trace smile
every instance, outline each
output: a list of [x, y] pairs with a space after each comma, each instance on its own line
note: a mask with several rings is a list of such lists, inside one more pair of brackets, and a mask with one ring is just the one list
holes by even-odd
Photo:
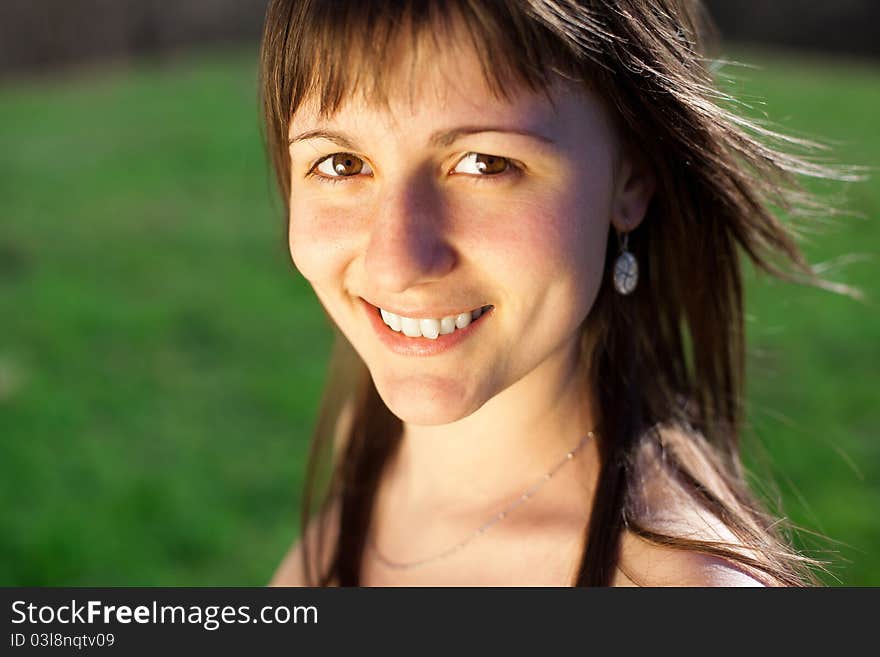
[[435, 341], [441, 335], [448, 335], [465, 328], [478, 319], [483, 313], [492, 309], [491, 304], [476, 309], [438, 318], [412, 318], [399, 315], [379, 308], [380, 315], [385, 324], [395, 332], [401, 332], [406, 336], [412, 338], [424, 337]]
[[495, 308], [491, 305], [482, 306], [470, 311], [446, 314], [438, 318], [409, 317], [382, 309], [361, 298], [362, 306], [378, 340], [394, 353], [404, 356], [434, 356], [448, 351], [460, 345], [477, 332], [488, 321], [495, 315]]

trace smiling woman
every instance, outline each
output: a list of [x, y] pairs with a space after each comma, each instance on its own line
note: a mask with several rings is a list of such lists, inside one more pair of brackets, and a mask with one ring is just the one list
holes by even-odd
[[[787, 230], [768, 210], [768, 199], [795, 200], [788, 188], [792, 171], [825, 177], [830, 172], [772, 149], [752, 137], [753, 126], [721, 109], [700, 51], [699, 6], [686, 0], [606, 2], [412, 2], [384, 0], [345, 2], [274, 0], [268, 10], [262, 50], [262, 87], [268, 145], [287, 206], [290, 254], [339, 332], [315, 439], [303, 511], [303, 535], [273, 578], [274, 584], [399, 585], [793, 585], [811, 582], [810, 560], [796, 553], [778, 534], [779, 521], [760, 511], [744, 480], [737, 447], [743, 385], [743, 331], [739, 248], [767, 272], [820, 284]], [[795, 266], [783, 272], [769, 262], [778, 253]]]
[[[395, 416], [410, 423], [411, 444], [422, 448], [435, 442], [450, 446], [452, 437], [423, 437], [422, 425], [438, 426], [460, 421], [453, 433], [459, 443], [457, 476], [478, 479], [488, 459], [516, 473], [521, 454], [480, 450], [482, 458], [464, 447], [490, 429], [505, 440], [534, 442], [535, 437], [514, 438], [529, 426], [553, 429], [554, 438], [540, 440], [545, 460], [563, 452], [593, 424], [589, 416], [572, 425], [573, 408], [556, 405], [558, 381], [568, 378], [579, 348], [578, 329], [598, 293], [610, 216], [625, 230], [635, 226], [643, 216], [653, 186], [645, 167], [634, 168], [599, 101], [570, 83], [544, 93], [522, 93], [509, 100], [496, 100], [486, 86], [476, 52], [458, 46], [455, 59], [439, 67], [423, 64], [398, 85], [411, 93], [406, 98], [389, 97], [387, 108], [349, 100], [327, 120], [306, 103], [294, 114], [289, 127], [293, 138], [291, 147], [290, 248], [296, 267], [312, 284], [323, 305], [366, 364], [381, 397]], [[530, 413], [513, 417], [499, 400], [503, 398]], [[449, 35], [451, 42], [465, 43], [460, 35]], [[489, 411], [485, 403], [503, 393]], [[412, 489], [407, 498], [429, 493]], [[353, 152], [332, 153], [341, 146]], [[437, 356], [416, 359], [395, 356]]]

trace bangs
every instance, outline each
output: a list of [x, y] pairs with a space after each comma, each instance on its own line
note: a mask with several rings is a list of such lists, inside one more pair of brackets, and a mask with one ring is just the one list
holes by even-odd
[[345, 99], [357, 94], [371, 104], [387, 105], [393, 78], [402, 66], [409, 66], [411, 75], [420, 63], [443, 61], [453, 47], [472, 46], [479, 59], [486, 86], [497, 98], [509, 99], [517, 90], [547, 91], [557, 75], [572, 80], [585, 80], [583, 51], [598, 48], [602, 31], [592, 31], [597, 43], [584, 43], [591, 35], [579, 24], [576, 44], [553, 32], [526, 2], [478, 2], [471, 0], [364, 0], [353, 2], [308, 1], [297, 3], [274, 3], [291, 6], [286, 20], [266, 22], [279, 31], [273, 40], [274, 53], [266, 52], [263, 59], [277, 57], [264, 92], [268, 94], [277, 128], [283, 128], [305, 99], [315, 100], [321, 117], [331, 116]]
[[272, 0], [267, 9], [260, 56], [260, 84], [266, 145], [283, 199], [289, 194], [289, 164], [287, 134], [292, 116], [305, 100], [316, 103], [319, 117], [331, 117], [345, 100], [357, 95], [371, 105], [388, 105], [392, 84], [403, 66], [410, 66], [410, 76], [425, 62], [442, 67], [457, 47], [473, 46], [488, 91], [501, 100], [510, 100], [518, 91], [549, 92], [559, 77], [589, 85], [612, 38], [589, 9], [580, 5], [574, 13], [560, 9], [548, 2], [499, 0]]

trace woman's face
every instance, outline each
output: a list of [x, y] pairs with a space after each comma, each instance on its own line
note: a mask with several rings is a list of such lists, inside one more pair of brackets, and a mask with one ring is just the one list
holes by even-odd
[[[314, 289], [321, 303], [366, 363], [381, 397], [396, 416], [415, 424], [443, 424], [466, 417], [521, 379], [555, 376], [547, 363], [575, 357], [580, 325], [589, 312], [601, 283], [609, 222], [626, 197], [617, 136], [601, 103], [576, 87], [558, 84], [551, 104], [543, 94], [519, 93], [510, 102], [498, 100], [487, 88], [474, 52], [462, 47], [448, 60], [412, 68], [404, 65], [395, 76], [388, 107], [351, 97], [329, 120], [320, 120], [313, 103], [300, 106], [290, 125], [291, 184], [289, 242], [293, 262]], [[474, 322], [472, 311], [491, 304], [492, 308]], [[384, 322], [380, 308], [407, 319], [385, 315], [393, 328]]]

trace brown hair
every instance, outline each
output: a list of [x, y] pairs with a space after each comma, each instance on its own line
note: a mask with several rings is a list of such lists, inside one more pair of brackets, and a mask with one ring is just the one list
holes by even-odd
[[[454, 20], [463, 24], [480, 57], [488, 85], [501, 98], [523, 89], [548, 90], [556, 74], [585, 83], [600, 94], [617, 117], [627, 139], [638, 145], [655, 172], [658, 187], [644, 220], [631, 236], [632, 250], [642, 267], [637, 291], [626, 297], [613, 293], [608, 283], [617, 245], [609, 235], [603, 286], [582, 327], [583, 351], [599, 410], [596, 432], [602, 465], [575, 585], [609, 585], [617, 565], [622, 532], [627, 529], [653, 543], [710, 554], [730, 560], [771, 583], [797, 585], [818, 582], [811, 570], [819, 564], [792, 549], [779, 521], [763, 511], [747, 485], [740, 459], [745, 344], [740, 249], [762, 270], [785, 279], [853, 292], [820, 279], [801, 255], [793, 233], [772, 214], [779, 207], [793, 216], [807, 216], [818, 207], [795, 184], [796, 175], [830, 177], [836, 172], [784, 151], [804, 144], [776, 134], [731, 112], [732, 100], [718, 91], [703, 55], [704, 18], [699, 3], [691, 0], [458, 0], [411, 2], [404, 0], [272, 0], [267, 11], [261, 55], [261, 86], [267, 144], [284, 200], [290, 196], [290, 166], [286, 140], [291, 117], [306, 98], [317, 98], [323, 115], [331, 115], [348, 95], [358, 90], [377, 103], [385, 99], [388, 73], [384, 55], [388, 44], [403, 43], [415, 49], [431, 38], [439, 49]], [[356, 585], [375, 492], [384, 466], [400, 441], [402, 426], [381, 400], [361, 360], [339, 332], [315, 434], [302, 509], [303, 536], [318, 503], [323, 511], [336, 504], [334, 544], [326, 569], [316, 562], [308, 540], [303, 545], [305, 571], [316, 584]], [[690, 496], [727, 526], [738, 542], [702, 541], [662, 532], [645, 524], [640, 509], [638, 463], [647, 452], [655, 453]]]

